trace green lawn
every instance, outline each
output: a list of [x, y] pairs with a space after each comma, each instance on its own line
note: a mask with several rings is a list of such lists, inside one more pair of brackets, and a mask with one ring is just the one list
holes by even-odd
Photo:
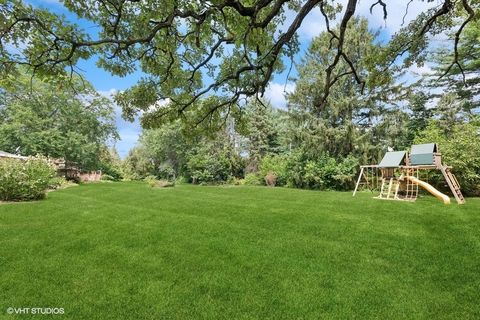
[[[480, 319], [480, 199], [467, 199], [467, 204], [446, 206], [432, 197], [421, 198], [415, 203], [374, 200], [371, 193], [360, 193], [355, 199], [348, 193], [255, 187], [214, 187], [180, 186], [164, 189], [153, 189], [142, 183], [106, 183], [84, 185], [50, 193], [45, 201], [0, 205], [0, 319], [234, 319], [317, 319], [321, 318], [434, 319]], [[61, 307], [66, 310], [63, 316], [7, 315], [7, 307]]]

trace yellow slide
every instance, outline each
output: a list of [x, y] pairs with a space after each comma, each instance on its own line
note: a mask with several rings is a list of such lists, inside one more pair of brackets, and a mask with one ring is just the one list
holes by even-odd
[[440, 200], [442, 200], [444, 204], [450, 204], [450, 198], [446, 195], [440, 192], [431, 185], [415, 177], [411, 176], [406, 176], [404, 177], [413, 183], [418, 185], [426, 190]]

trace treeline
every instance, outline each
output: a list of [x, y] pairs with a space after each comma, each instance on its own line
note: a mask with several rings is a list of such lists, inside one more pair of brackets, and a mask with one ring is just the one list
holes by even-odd
[[[344, 147], [332, 141], [331, 149], [324, 146], [314, 147], [314, 142], [309, 140], [309, 135], [298, 137], [297, 122], [292, 119], [291, 111], [277, 110], [268, 105], [253, 104], [246, 107], [247, 111], [255, 116], [248, 117], [248, 125], [236, 130], [233, 124], [216, 133], [214, 137], [188, 134], [179, 122], [157, 129], [145, 130], [138, 144], [122, 162], [122, 171], [126, 179], [140, 180], [152, 175], [165, 180], [182, 180], [189, 183], [202, 184], [225, 184], [271, 185], [315, 189], [351, 190], [360, 164], [376, 164], [390, 145], [386, 143], [382, 145], [366, 144], [353, 145], [353, 150], [343, 155], [334, 151]], [[415, 143], [438, 142], [446, 163], [453, 166], [466, 194], [477, 194], [480, 190], [480, 125], [479, 121], [458, 122], [451, 119], [434, 117], [425, 120], [425, 127], [417, 131], [412, 138], [409, 129], [418, 119], [411, 116], [395, 138], [401, 150]], [[381, 141], [381, 137], [375, 137], [375, 132], [386, 130], [396, 130], [391, 124], [379, 123], [369, 129], [373, 141]], [[440, 176], [431, 173], [429, 181], [440, 186], [443, 182]], [[346, 138], [340, 136], [339, 144]]]
[[[463, 86], [463, 77], [459, 70], [454, 70], [453, 76], [439, 78], [451, 57], [441, 54], [441, 49], [429, 56], [427, 62], [435, 67], [432, 73], [424, 75], [412, 85], [405, 84], [407, 75], [402, 70], [388, 69], [380, 64], [383, 47], [377, 39], [378, 35], [369, 31], [367, 20], [355, 19], [349, 26], [357, 31], [348, 33], [344, 49], [365, 81], [363, 86], [350, 77], [341, 77], [349, 68], [346, 61], [340, 61], [336, 71], [337, 81], [326, 101], [321, 101], [326, 68], [331, 62], [332, 56], [328, 54], [330, 41], [326, 32], [314, 39], [305, 57], [297, 67], [298, 73], [295, 91], [288, 95], [287, 109], [275, 109], [265, 101], [252, 100], [239, 108], [238, 113], [219, 119], [225, 123], [219, 131], [206, 130], [193, 132], [183, 122], [177, 121], [158, 129], [145, 129], [138, 144], [123, 162], [124, 175], [136, 180], [151, 175], [164, 179], [183, 179], [188, 182], [202, 184], [222, 183], [249, 184], [265, 184], [303, 188], [348, 190], [352, 188], [359, 164], [376, 164], [389, 147], [399, 150], [407, 150], [413, 143], [437, 142], [447, 163], [453, 166], [467, 194], [477, 194], [480, 190], [480, 162], [478, 61], [471, 61], [475, 55], [465, 53], [463, 64], [468, 86]], [[463, 51], [480, 49], [474, 43], [479, 31], [478, 24], [471, 25], [460, 45]], [[432, 174], [429, 182], [441, 184], [441, 179]]]
[[[151, 176], [167, 180], [181, 180], [197, 184], [263, 184], [302, 188], [347, 190], [352, 188], [359, 164], [377, 164], [387, 149], [405, 150], [414, 143], [437, 142], [447, 164], [453, 166], [466, 194], [480, 194], [480, 103], [479, 48], [480, 25], [478, 21], [469, 24], [459, 44], [458, 58], [463, 70], [454, 64], [448, 77], [442, 76], [452, 60], [448, 52], [438, 48], [421, 61], [433, 67], [431, 74], [425, 74], [415, 81], [401, 69], [383, 66], [385, 50], [376, 33], [370, 32], [366, 19], [353, 19], [348, 27], [355, 30], [346, 34], [344, 49], [351, 61], [340, 60], [332, 76], [336, 83], [324, 102], [325, 69], [332, 61], [330, 38], [325, 32], [313, 40], [304, 58], [296, 67], [295, 90], [287, 96], [287, 108], [279, 109], [263, 100], [253, 98], [231, 110], [216, 109], [221, 98], [212, 96], [197, 103], [184, 114], [172, 116], [171, 122], [162, 125], [151, 115], [141, 119], [145, 129], [138, 143], [122, 162], [111, 145], [118, 138], [112, 102], [99, 94], [87, 83], [78, 78], [70, 79], [57, 78], [44, 81], [32, 77], [28, 70], [21, 69], [18, 74], [0, 80], [0, 150], [31, 156], [39, 154], [52, 158], [60, 158], [85, 170], [103, 170], [106, 180], [141, 179]], [[350, 62], [366, 82], [358, 84], [353, 77], [343, 76], [351, 70]], [[442, 185], [441, 179], [433, 174], [428, 181]], [[214, 110], [205, 118], [205, 110]], [[160, 104], [156, 110], [162, 112]]]

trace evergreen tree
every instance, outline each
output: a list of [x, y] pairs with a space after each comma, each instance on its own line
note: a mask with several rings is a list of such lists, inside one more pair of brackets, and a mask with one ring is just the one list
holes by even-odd
[[246, 171], [249, 172], [257, 172], [262, 158], [268, 153], [275, 153], [279, 151], [279, 143], [278, 139], [279, 134], [277, 130], [276, 113], [270, 104], [261, 103], [257, 101], [252, 101], [247, 107], [246, 115], [248, 123], [246, 136], [247, 138], [247, 150], [249, 157], [249, 164]]
[[[451, 52], [450, 48], [444, 47], [437, 49], [432, 55], [434, 66], [434, 71], [432, 75], [428, 77], [427, 89], [430, 89], [430, 99], [441, 98], [448, 93], [449, 96], [444, 98], [444, 103], [454, 102], [453, 108], [465, 116], [470, 117], [478, 112], [480, 105], [480, 20], [476, 20], [468, 24], [462, 36], [459, 40], [457, 61], [459, 63], [451, 64], [455, 57]], [[451, 34], [452, 41], [456, 35]], [[446, 111], [445, 109], [438, 112], [442, 112]]]
[[[381, 140], [387, 139], [389, 131], [394, 131], [396, 135], [401, 130], [403, 123], [395, 121], [405, 116], [399, 114], [399, 110], [389, 103], [400, 91], [400, 87], [394, 85], [394, 76], [388, 72], [379, 73], [380, 66], [375, 64], [376, 58], [380, 53], [382, 48], [375, 40], [377, 35], [368, 30], [368, 22], [364, 19], [353, 19], [347, 27], [355, 32], [348, 32], [344, 49], [350, 60], [344, 59], [340, 61], [334, 74], [336, 81], [326, 101], [322, 102], [324, 95], [325, 70], [335, 57], [329, 50], [331, 43], [329, 33], [325, 32], [314, 39], [307, 53], [306, 57], [298, 67], [299, 73], [295, 92], [289, 96], [289, 110], [292, 118], [291, 129], [293, 143], [297, 147], [302, 146], [313, 158], [325, 153], [339, 158], [343, 158], [352, 153], [358, 156], [362, 155], [377, 158], [379, 145], [385, 149], [390, 142]], [[356, 69], [366, 81], [363, 87], [350, 77], [344, 77], [350, 70], [350, 63], [354, 65]]]
[[427, 93], [423, 90], [419, 90], [417, 91], [412, 91], [408, 98], [408, 112], [409, 110], [408, 118], [406, 121], [406, 128], [404, 138], [402, 145], [403, 148], [408, 148], [412, 144], [415, 137], [422, 131], [427, 127], [429, 121], [433, 115], [433, 109], [428, 106], [429, 98]]

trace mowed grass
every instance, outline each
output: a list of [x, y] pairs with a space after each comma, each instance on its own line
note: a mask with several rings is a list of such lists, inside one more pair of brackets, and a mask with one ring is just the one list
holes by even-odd
[[[424, 197], [414, 203], [374, 200], [371, 193], [365, 192], [352, 199], [351, 193], [310, 191], [280, 188], [179, 186], [165, 189], [151, 188], [142, 183], [106, 183], [85, 185], [50, 193], [45, 201], [0, 205], [0, 319], [273, 319], [480, 319], [480, 199], [467, 199], [467, 204], [445, 206], [433, 197]], [[7, 315], [7, 307], [63, 307], [66, 314], [53, 316], [25, 315]]]

